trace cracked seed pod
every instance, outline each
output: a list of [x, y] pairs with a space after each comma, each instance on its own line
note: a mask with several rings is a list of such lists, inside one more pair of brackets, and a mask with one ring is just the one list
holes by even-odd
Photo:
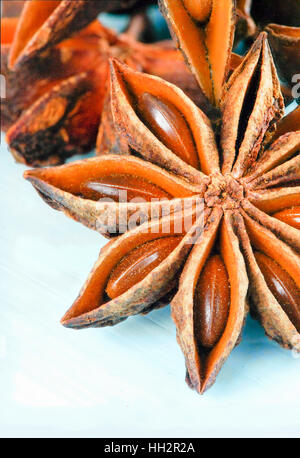
[[[163, 77], [181, 87], [195, 102], [203, 107], [207, 103], [204, 96], [197, 89], [197, 83], [185, 65], [181, 53], [165, 45], [147, 45], [139, 43], [132, 37], [131, 32], [118, 36], [95, 21], [71, 39], [66, 40], [55, 47], [46, 33], [48, 55], [40, 54], [39, 41], [32, 39], [20, 53], [19, 57], [15, 58], [15, 49], [19, 49], [19, 36], [26, 36], [26, 25], [29, 20], [35, 24], [37, 37], [44, 34], [48, 23], [58, 21], [56, 9], [48, 18], [42, 2], [34, 2], [36, 16], [31, 16], [29, 7], [24, 11], [20, 20], [7, 18], [2, 21], [3, 32], [2, 39], [6, 44], [2, 54], [2, 73], [6, 76], [7, 86], [7, 97], [1, 105], [2, 129], [8, 130], [7, 139], [10, 148], [16, 160], [34, 166], [62, 163], [67, 158], [75, 154], [82, 154], [91, 150], [95, 145], [105, 99], [108, 91], [109, 57], [118, 57], [137, 69]], [[97, 142], [100, 151], [106, 150], [113, 141], [108, 136], [110, 116], [103, 115], [106, 138]], [[18, 59], [13, 70], [9, 69], [8, 60]], [[36, 22], [37, 15], [42, 16]]]
[[230, 68], [230, 55], [233, 42], [236, 18], [235, 11], [235, 2], [231, 0], [225, 0], [221, 2], [214, 0], [199, 2], [184, 0], [160, 0], [160, 7], [169, 25], [174, 38], [183, 52], [198, 82], [200, 87], [211, 103], [217, 106], [221, 97], [222, 88]]
[[[93, 147], [97, 133], [103, 101], [105, 94], [105, 85], [108, 73], [107, 56], [99, 51], [99, 47], [109, 39], [108, 31], [96, 21], [79, 33], [77, 37], [66, 41], [52, 50], [50, 54], [37, 66], [25, 65], [15, 71], [11, 71], [7, 64], [7, 59], [1, 59], [2, 71], [6, 78], [6, 98], [1, 105], [2, 129], [7, 130], [7, 141], [12, 152], [17, 161], [33, 165], [56, 164], [75, 153], [88, 151]], [[6, 47], [6, 58], [10, 53], [9, 43]], [[5, 40], [7, 35], [5, 27], [2, 35]]]
[[34, 1], [28, 0], [25, 4], [20, 17], [19, 25], [17, 29], [15, 38], [12, 44], [9, 59], [9, 68], [14, 69], [19, 68], [32, 61], [31, 65], [36, 64], [38, 59], [48, 51], [52, 47], [67, 37], [83, 28], [93, 20], [102, 11], [106, 9], [105, 2], [94, 0], [85, 1], [83, 0], [72, 1], [68, 0], [56, 1]]
[[[117, 60], [112, 62], [112, 108], [115, 122], [120, 132], [138, 157], [108, 155], [55, 168], [27, 171], [25, 175], [48, 204], [99, 232], [113, 235], [126, 231], [123, 235], [110, 241], [101, 254], [78, 298], [62, 320], [64, 326], [77, 329], [113, 325], [137, 313], [147, 313], [154, 308], [167, 291], [174, 297], [171, 303], [172, 314], [177, 330], [177, 339], [185, 357], [188, 384], [201, 394], [211, 386], [229, 354], [239, 342], [249, 303], [253, 314], [260, 320], [268, 336], [287, 348], [300, 349], [299, 303], [300, 285], [300, 237], [298, 216], [300, 203], [300, 131], [286, 133], [267, 148], [263, 148], [264, 139], [283, 114], [283, 101], [266, 34], [261, 34], [241, 64], [236, 68], [223, 88], [220, 106], [222, 118], [219, 143], [208, 117], [178, 88], [156, 77], [140, 74]], [[131, 201], [122, 201], [119, 190], [127, 191]], [[188, 224], [176, 226], [178, 222], [185, 222], [188, 215]], [[104, 202], [103, 197], [113, 199]]]
[[[284, 98], [285, 105], [287, 106], [294, 101], [291, 88], [286, 84], [282, 82], [281, 83], [281, 91]], [[232, 52], [230, 67], [229, 75], [231, 75], [234, 70], [242, 63], [243, 57], [237, 54], [233, 53]]]

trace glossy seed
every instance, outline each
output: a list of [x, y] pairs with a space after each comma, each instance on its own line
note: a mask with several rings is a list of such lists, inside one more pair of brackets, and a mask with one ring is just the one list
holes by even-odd
[[300, 230], [300, 207], [296, 205], [296, 207], [289, 208], [279, 212], [273, 215], [273, 217], [295, 228]]
[[272, 259], [260, 252], [256, 252], [255, 257], [258, 265], [264, 277], [268, 287], [291, 321], [300, 333], [300, 290], [294, 281], [286, 271]]
[[192, 18], [197, 21], [202, 22], [207, 21], [210, 15], [212, 7], [212, 0], [183, 0], [184, 5], [186, 9]]
[[85, 198], [96, 201], [102, 198], [110, 198], [117, 202], [129, 202], [136, 198], [140, 198], [148, 202], [154, 199], [170, 199], [171, 197], [167, 192], [154, 184], [147, 181], [140, 177], [123, 174], [113, 174], [82, 183], [80, 187], [80, 195]]
[[171, 103], [166, 100], [159, 98], [148, 93], [144, 93], [139, 98], [137, 104], [137, 109], [143, 122], [160, 141], [175, 154], [188, 164], [196, 168], [199, 168], [199, 160], [192, 133], [182, 113]]
[[110, 276], [106, 287], [106, 291], [109, 297], [113, 299], [124, 293], [136, 284], [142, 280], [166, 258], [176, 247], [183, 238], [180, 236], [171, 236], [154, 240], [146, 243], [136, 248], [125, 256], [122, 259], [113, 270]]
[[194, 303], [194, 322], [196, 338], [199, 344], [207, 348], [211, 348], [215, 346], [221, 337], [225, 329], [229, 313], [230, 303], [230, 285], [227, 271], [221, 256], [215, 255], [208, 260], [200, 276], [195, 292]]

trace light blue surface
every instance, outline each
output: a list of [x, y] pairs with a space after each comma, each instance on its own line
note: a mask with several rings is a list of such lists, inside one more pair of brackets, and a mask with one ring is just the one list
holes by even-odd
[[98, 436], [102, 437], [135, 436], [205, 437], [210, 436], [300, 436], [300, 360], [268, 340], [257, 323], [249, 319], [245, 328], [243, 342], [233, 353], [224, 367], [214, 387], [203, 398], [197, 395], [184, 384], [185, 371], [183, 359], [175, 338], [175, 331], [168, 308], [154, 312], [146, 317], [133, 317], [117, 327], [77, 332], [65, 329], [59, 324], [59, 320], [76, 296], [105, 241], [102, 237], [49, 208], [22, 177], [24, 167], [14, 163], [2, 141], [0, 161], [0, 195], [1, 205], [0, 240], [0, 290], [1, 294], [0, 329], [0, 436]]

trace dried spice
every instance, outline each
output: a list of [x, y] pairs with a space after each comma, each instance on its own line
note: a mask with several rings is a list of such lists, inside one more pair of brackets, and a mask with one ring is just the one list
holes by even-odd
[[[45, 100], [40, 110], [34, 110], [31, 123], [28, 128], [28, 141], [32, 141], [32, 150], [28, 152], [28, 158], [21, 156], [22, 150], [15, 152], [17, 159], [24, 162], [32, 163], [36, 160], [41, 162], [48, 157], [46, 151], [39, 157], [35, 158], [35, 148], [41, 148], [39, 137], [35, 138], [33, 134], [37, 131], [39, 120], [41, 125], [40, 141], [44, 140], [43, 147], [47, 150], [47, 134], [51, 135], [50, 127], [54, 121], [51, 117], [51, 113], [67, 117], [66, 126], [59, 125], [60, 130], [65, 132], [55, 136], [52, 129], [52, 139], [58, 148], [57, 154], [59, 155], [59, 139], [62, 144], [65, 137], [72, 134], [73, 127], [76, 122], [75, 111], [83, 104], [92, 85], [93, 79], [85, 78], [85, 72], [90, 69], [91, 65], [96, 65], [98, 78], [102, 81], [104, 68], [103, 57], [99, 54], [98, 47], [101, 36], [105, 36], [106, 32], [99, 23], [95, 22], [79, 34], [76, 39], [69, 40], [55, 50], [43, 61], [43, 65], [32, 68], [24, 66], [15, 71], [10, 71], [7, 64], [8, 56], [8, 51], [4, 60], [2, 55], [2, 72], [6, 77], [6, 86], [7, 96], [1, 105], [2, 123], [2, 128], [7, 129], [13, 125], [8, 134], [8, 142], [13, 141], [14, 137], [22, 128], [21, 113], [29, 111], [36, 100]], [[78, 121], [80, 116], [80, 127], [90, 133], [90, 136], [77, 138], [78, 148], [89, 148], [93, 145], [89, 138], [96, 135], [99, 121], [99, 109], [101, 109], [101, 91], [100, 87], [94, 93], [96, 100], [93, 105], [92, 99], [86, 101], [90, 107], [90, 111], [77, 116]], [[6, 30], [4, 26], [2, 37], [6, 37]], [[69, 100], [63, 111], [64, 101]], [[95, 106], [99, 99], [100, 108]], [[5, 47], [9, 52], [9, 44]], [[57, 110], [53, 110], [57, 103]], [[53, 163], [57, 162], [54, 157]], [[49, 125], [49, 132], [46, 130]], [[25, 144], [26, 139], [22, 138]]]
[[[218, 4], [213, 1], [204, 2], [169, 0], [160, 2], [161, 8], [169, 24], [174, 36], [185, 55], [188, 62], [194, 72], [200, 87], [211, 102], [217, 104], [221, 96], [222, 88], [229, 70], [231, 56], [229, 50], [231, 50], [234, 36], [234, 26], [236, 20], [234, 2], [226, 0]], [[200, 19], [199, 11], [202, 12]]]
[[[47, 20], [45, 13], [44, 2], [33, 2], [36, 9], [36, 14], [43, 12], [43, 21], [34, 22], [37, 36], [46, 34], [47, 54], [40, 55], [40, 42], [37, 38], [30, 41], [16, 58], [14, 50], [18, 49], [19, 36], [25, 34], [29, 11], [24, 10], [18, 26], [15, 19], [13, 32], [8, 18], [3, 20], [3, 38], [7, 44], [2, 55], [2, 72], [7, 78], [7, 97], [1, 107], [2, 120], [2, 128], [6, 130], [10, 128], [7, 134], [7, 141], [12, 152], [17, 160], [35, 166], [62, 163], [68, 157], [91, 150], [95, 145], [103, 107], [109, 106], [109, 101], [104, 105], [109, 87], [108, 81], [109, 69], [108, 59], [112, 56], [118, 57], [133, 67], [162, 77], [178, 85], [200, 105], [206, 104], [205, 96], [197, 90], [196, 81], [187, 68], [180, 53], [167, 45], [147, 45], [137, 42], [132, 36], [132, 29], [126, 34], [118, 36], [95, 21], [71, 39], [66, 40], [55, 47], [46, 32], [49, 22], [53, 23], [60, 22], [56, 10]], [[103, 152], [114, 143], [113, 130], [108, 136], [111, 115], [107, 107], [103, 115], [105, 138], [102, 139], [101, 129], [98, 138], [98, 149]], [[13, 70], [9, 69], [8, 61], [15, 61]]]
[[[81, 32], [76, 38], [69, 40], [53, 50], [51, 54], [43, 60], [43, 65], [35, 66], [33, 71], [30, 65], [14, 72], [5, 67], [7, 97], [1, 105], [2, 118], [5, 122], [2, 128], [8, 128], [7, 139], [15, 158], [19, 161], [34, 165], [53, 164], [61, 161], [75, 152], [83, 152], [92, 149], [96, 137], [100, 118], [101, 102], [105, 94], [105, 88], [100, 85], [105, 83], [108, 71], [106, 59], [99, 51], [102, 40], [106, 42], [106, 31], [97, 21]], [[95, 69], [93, 73], [88, 73], [91, 68]], [[2, 59], [3, 66], [6, 60]]]
[[[235, 15], [234, 6], [231, 1], [221, 2], [217, 9], [215, 5], [210, 16], [201, 24], [200, 31], [197, 17], [192, 16], [193, 10], [189, 11], [185, 3], [174, 0], [167, 2], [161, 1], [162, 11], [168, 9], [166, 16], [168, 22], [174, 30], [173, 34], [182, 48], [187, 60], [193, 68], [197, 65], [201, 69], [198, 76], [198, 83], [212, 103], [217, 105], [221, 89], [228, 76], [241, 62], [241, 57], [233, 53], [229, 59], [228, 49], [231, 49], [233, 36], [236, 44], [241, 38], [254, 37], [257, 31], [255, 24], [250, 15], [251, 5], [251, 0], [243, 0], [238, 2], [238, 8]], [[278, 66], [283, 59], [288, 64], [285, 71], [293, 71], [299, 63], [296, 53], [295, 43], [289, 58], [284, 58], [284, 51], [278, 59]], [[282, 83], [281, 87], [285, 100], [288, 105], [293, 99], [290, 86]], [[188, 5], [193, 5], [196, 11], [198, 3], [192, 0]], [[174, 21], [177, 15], [180, 21], [175, 26]], [[216, 93], [214, 99], [211, 93], [212, 87]], [[294, 52], [295, 60], [291, 58]], [[298, 29], [294, 29], [294, 36]], [[200, 82], [199, 75], [203, 79]], [[291, 77], [287, 80], [291, 83]], [[214, 4], [209, 1], [210, 6]], [[282, 50], [278, 49], [278, 53]]]
[[[236, 22], [234, 2], [227, 1], [218, 5], [210, 1], [199, 4], [198, 2], [173, 0], [168, 2], [161, 2], [161, 8], [171, 28], [171, 32], [178, 47], [182, 49], [185, 59], [190, 65], [191, 70], [199, 84], [196, 91], [198, 96], [191, 90], [187, 91], [185, 87], [193, 88], [191, 84], [187, 85], [182, 77], [182, 71], [178, 72], [166, 62], [157, 67], [155, 72], [145, 65], [143, 69], [146, 73], [157, 75], [183, 89], [202, 110], [217, 124], [219, 120], [218, 104], [223, 85], [231, 73], [241, 63], [241, 57], [231, 52]], [[97, 143], [97, 152], [100, 153], [108, 151], [120, 154], [128, 154], [128, 144], [125, 138], [116, 132], [110, 108], [110, 100], [105, 103], [103, 117], [104, 121], [101, 125]], [[169, 68], [172, 68], [172, 74], [170, 74]]]
[[[257, 25], [257, 29], [260, 30], [264, 28], [268, 32], [270, 45], [275, 59], [275, 63], [280, 76], [290, 87], [296, 81], [292, 81], [293, 75], [299, 74], [300, 48], [300, 2], [297, 0], [288, 0], [284, 2], [280, 0], [273, 0], [271, 6], [269, 0], [237, 0], [237, 7], [246, 21], [241, 20], [239, 23], [239, 30], [238, 39], [244, 38], [248, 36], [254, 36], [255, 33], [251, 24], [255, 21]], [[248, 24], [247, 28], [244, 24]]]
[[[281, 85], [281, 91], [284, 98], [285, 105], [287, 106], [294, 101], [294, 100], [291, 87], [286, 84], [287, 83], [281, 82], [280, 87]], [[240, 65], [243, 59], [243, 57], [234, 53], [232, 53], [230, 67], [229, 75]]]
[[[20, 12], [20, 6], [16, 8], [21, 2], [4, 2], [4, 12], [18, 15], [12, 18], [4, 17], [1, 23], [1, 73], [6, 77], [7, 95], [0, 112], [6, 111], [7, 122], [4, 127], [6, 131], [8, 126], [13, 124], [21, 113], [25, 109], [56, 82], [68, 77], [75, 73], [75, 67], [79, 67], [77, 72], [81, 72], [82, 64], [68, 54], [75, 52], [74, 47], [69, 46], [69, 50], [58, 51], [53, 49], [55, 43], [62, 41], [64, 37], [68, 37], [78, 29], [91, 22], [93, 18], [104, 7], [103, 2], [65, 1], [25, 1], [21, 16], [17, 19]], [[80, 42], [77, 47], [82, 48], [84, 43]], [[88, 28], [87, 36], [93, 32]], [[89, 43], [85, 46], [89, 48]]]
[[51, 47], [83, 28], [96, 18], [99, 13], [105, 11], [111, 11], [121, 8], [133, 6], [138, 0], [119, 0], [112, 2], [108, 2], [104, 0], [71, 0], [59, 0], [55, 1], [45, 0], [30, 0], [25, 2], [16, 36], [10, 54], [10, 67], [17, 67], [33, 59], [35, 61], [41, 54], [45, 54]]
[[[212, 8], [202, 10], [205, 24], [199, 23], [193, 7], [196, 2], [164, 0], [163, 7], [173, 31], [205, 93], [220, 111], [220, 123], [212, 125], [208, 117], [177, 87], [156, 77], [141, 74], [115, 59], [112, 64], [112, 112], [120, 137], [126, 141], [134, 155], [107, 155], [55, 168], [28, 171], [25, 175], [49, 205], [93, 229], [110, 236], [125, 233], [110, 241], [103, 250], [78, 298], [62, 320], [63, 325], [72, 328], [99, 327], [116, 324], [133, 315], [148, 312], [161, 304], [166, 293], [173, 297], [171, 304], [172, 314], [177, 330], [177, 338], [185, 357], [188, 384], [202, 394], [211, 386], [231, 351], [239, 342], [249, 304], [254, 315], [259, 318], [267, 334], [284, 347], [299, 350], [300, 238], [297, 219], [300, 201], [300, 131], [287, 132], [266, 148], [265, 140], [273, 135], [276, 124], [282, 116], [284, 107], [280, 87], [266, 35], [260, 35], [245, 58], [226, 80], [229, 72], [235, 19], [233, 2], [202, 2]], [[148, 196], [142, 200], [122, 201], [116, 192], [122, 187], [135, 197]], [[217, 18], [219, 33], [208, 34], [212, 18]], [[98, 200], [99, 196], [112, 197], [110, 201]], [[184, 222], [188, 214], [190, 224], [177, 224]], [[212, 78], [207, 76], [210, 67]]]

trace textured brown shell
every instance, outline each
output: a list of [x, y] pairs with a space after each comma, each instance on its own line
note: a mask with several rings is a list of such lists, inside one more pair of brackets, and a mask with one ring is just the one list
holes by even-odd
[[[112, 120], [108, 79], [109, 75], [108, 59], [110, 55], [118, 56], [134, 68], [141, 69], [148, 73], [156, 74], [178, 85], [199, 105], [208, 111], [209, 107], [206, 99], [198, 88], [197, 82], [185, 65], [181, 54], [175, 49], [166, 44], [148, 45], [137, 42], [129, 33], [118, 36], [95, 21], [76, 35], [73, 39], [66, 40], [56, 46], [51, 42], [47, 43], [47, 52], [40, 53], [38, 47], [32, 49], [32, 57], [24, 60], [12, 70], [8, 69], [8, 57], [18, 41], [18, 33], [26, 35], [26, 21], [30, 20], [28, 7], [20, 20], [12, 43], [7, 50], [3, 50], [2, 69], [7, 78], [7, 97], [1, 105], [1, 110], [4, 120], [2, 128], [12, 127], [7, 139], [15, 158], [19, 161], [34, 166], [61, 164], [69, 157], [75, 154], [82, 154], [91, 150], [95, 145], [103, 107], [104, 111], [98, 137], [97, 148], [99, 152], [116, 151], [117, 145], [124, 145], [123, 152], [129, 153], [127, 144], [116, 135]], [[48, 18], [43, 18], [43, 3], [37, 2], [36, 17], [32, 21], [34, 27], [38, 27], [38, 21], [44, 19], [38, 30], [43, 30], [49, 20], [56, 14], [56, 10]], [[77, 80], [85, 73], [86, 91], [78, 90]], [[68, 92], [68, 103], [65, 104], [66, 87]], [[25, 51], [20, 50], [20, 60]], [[47, 35], [48, 41], [52, 37]]]
[[32, 15], [36, 11], [37, 16], [40, 15], [45, 7], [42, 2], [40, 8], [39, 3], [31, 0], [26, 2], [24, 9], [23, 9], [16, 35], [10, 54], [10, 67], [20, 67], [32, 59], [34, 60], [67, 37], [83, 28], [93, 20], [100, 12], [109, 9], [109, 3], [103, 0], [92, 1], [78, 0], [65, 0], [48, 2], [50, 15], [47, 19], [26, 44], [23, 41], [27, 34], [28, 28], [36, 25], [30, 22], [35, 21], [36, 17]]
[[[236, 14], [235, 1], [225, 0], [222, 3], [217, 0], [213, 0], [210, 14], [206, 22], [202, 24], [195, 21], [189, 14], [181, 0], [160, 0], [159, 3], [160, 8], [168, 24], [174, 40], [183, 53], [188, 64], [192, 72], [195, 76], [202, 91], [214, 106], [218, 107], [219, 103], [221, 89], [226, 79], [230, 69], [231, 52], [232, 50], [236, 20]], [[225, 20], [225, 27], [222, 28], [223, 32], [222, 41], [218, 43], [217, 49], [210, 49], [209, 38], [214, 37], [212, 41], [215, 45], [217, 41], [216, 37], [223, 25], [220, 21]], [[224, 66], [220, 69], [218, 66], [225, 55]], [[195, 45], [198, 49], [192, 49]]]
[[200, 274], [214, 244], [222, 216], [221, 209], [216, 209], [211, 215], [206, 224], [203, 233], [190, 255], [186, 264], [180, 280], [179, 290], [171, 304], [172, 314], [177, 330], [177, 339], [185, 357], [187, 372], [187, 381], [191, 387], [202, 393], [208, 389], [215, 381], [217, 375], [227, 358], [239, 340], [247, 311], [246, 299], [248, 287], [248, 281], [244, 261], [239, 249], [239, 242], [232, 229], [231, 214], [226, 214], [222, 229], [222, 251], [224, 260], [229, 273], [231, 286], [231, 307], [226, 328], [221, 339], [207, 357], [203, 355], [194, 337], [194, 321], [193, 317], [194, 303], [194, 291]]
[[[284, 106], [279, 83], [265, 33], [262, 33], [243, 60], [236, 67], [225, 86], [220, 106], [222, 118], [219, 128], [221, 142], [216, 141], [212, 125], [209, 120], [182, 91], [156, 77], [140, 74], [117, 60], [112, 62], [112, 111], [119, 133], [126, 141], [134, 155], [108, 155], [58, 168], [30, 172], [25, 175], [50, 204], [96, 229], [95, 215], [115, 210], [119, 204], [112, 203], [105, 209], [94, 202], [82, 199], [66, 187], [71, 176], [74, 183], [80, 182], [83, 168], [93, 178], [94, 169], [103, 167], [112, 161], [112, 171], [126, 170], [134, 176], [144, 173], [173, 197], [174, 202], [189, 202], [189, 209], [196, 219], [185, 238], [193, 239], [193, 246], [181, 242], [166, 259], [143, 280], [115, 299], [108, 302], [103, 294], [109, 273], [127, 251], [145, 241], [144, 228], [158, 227], [164, 221], [169, 222], [183, 217], [177, 211], [142, 224], [109, 243], [102, 252], [98, 261], [78, 299], [63, 319], [63, 324], [75, 328], [110, 325], [121, 321], [129, 316], [150, 311], [168, 290], [175, 293], [171, 306], [179, 343], [185, 356], [188, 385], [202, 393], [212, 385], [218, 372], [232, 350], [239, 342], [249, 302], [253, 314], [259, 319], [268, 335], [286, 348], [300, 349], [300, 334], [271, 292], [255, 260], [255, 251], [259, 251], [276, 261], [300, 289], [300, 231], [271, 216], [278, 210], [300, 205], [300, 138], [297, 130], [286, 133], [270, 144], [275, 125], [283, 115]], [[208, 351], [201, 346], [195, 331], [194, 290], [205, 263], [215, 253], [221, 255], [228, 273], [231, 303], [225, 329], [219, 341]], [[157, 138], [137, 114], [135, 98], [145, 92], [171, 103], [182, 113], [191, 131], [199, 157], [199, 170], [188, 165]], [[194, 213], [196, 198], [201, 200], [203, 207], [202, 218]], [[146, 235], [155, 238], [157, 234]]]
[[[198, 147], [202, 154], [203, 166], [203, 171], [209, 163], [212, 171], [219, 169], [219, 164], [217, 148], [210, 122], [206, 115], [194, 105], [191, 100], [186, 97], [180, 89], [156, 77], [147, 75], [143, 75], [132, 70], [127, 66], [118, 61], [114, 60], [112, 63], [112, 108], [114, 120], [121, 135], [124, 137], [131, 148], [136, 151], [146, 159], [163, 167], [197, 184], [202, 184], [204, 175], [187, 164], [173, 153], [160, 141], [151, 132], [139, 119], [134, 109], [133, 104], [130, 98], [128, 87], [137, 92], [142, 92], [144, 83], [151, 85], [151, 93], [158, 96], [162, 95], [172, 101], [185, 115], [193, 132], [194, 137]], [[132, 83], [134, 87], [129, 86]]]
[[[72, 328], [99, 327], [116, 324], [133, 315], [151, 311], [151, 305], [157, 302], [161, 298], [177, 284], [179, 271], [192, 245], [190, 241], [194, 236], [194, 225], [171, 254], [156, 268], [141, 281], [120, 296], [103, 304], [98, 305], [97, 300], [103, 293], [107, 279], [113, 267], [124, 255], [129, 247], [134, 248], [138, 244], [158, 238], [157, 232], [164, 223], [164, 218], [157, 221], [150, 222], [135, 229], [110, 242], [101, 252], [98, 260], [79, 296], [71, 308], [62, 319], [63, 326]], [[175, 214], [172, 218], [174, 221], [183, 217]]]
[[[58, 47], [52, 48], [48, 55], [44, 57], [38, 65], [25, 65], [13, 71], [9, 70], [5, 63], [8, 59], [2, 59], [2, 64], [5, 68], [7, 96], [1, 105], [1, 113], [4, 117], [5, 123], [2, 128], [12, 127], [7, 137], [8, 142], [17, 160], [32, 165], [56, 164], [62, 162], [73, 153], [83, 153], [90, 150], [95, 144], [102, 106], [106, 90], [106, 82], [108, 74], [108, 64], [106, 56], [98, 51], [102, 40], [106, 40], [106, 30], [96, 21], [78, 34], [74, 39], [66, 41]], [[92, 71], [96, 67], [96, 73]]]
[[[200, 195], [204, 193], [204, 187], [197, 187], [190, 184], [178, 177], [165, 171], [150, 163], [146, 163], [140, 159], [130, 156], [123, 156], [121, 165], [119, 156], [110, 154], [99, 158], [92, 158], [59, 167], [25, 172], [25, 178], [32, 183], [35, 188], [50, 206], [62, 211], [72, 218], [92, 229], [105, 234], [110, 234], [112, 230], [110, 221], [116, 221], [113, 230], [118, 232], [118, 219], [125, 214], [128, 221], [132, 215], [139, 215], [139, 220], [161, 217], [163, 212], [168, 211], [169, 205], [171, 213], [182, 210], [183, 200], [189, 205], [193, 206], [196, 202]], [[124, 171], [133, 173], [138, 176], [152, 177], [158, 185], [164, 180], [167, 189], [172, 189], [174, 198], [170, 201], [159, 201], [155, 203], [117, 203], [97, 202], [79, 197], [68, 187], [67, 183], [71, 182], [73, 187], [79, 181], [80, 173], [88, 177], [89, 170], [95, 173], [107, 170], [108, 167], [121, 171], [123, 166]]]

